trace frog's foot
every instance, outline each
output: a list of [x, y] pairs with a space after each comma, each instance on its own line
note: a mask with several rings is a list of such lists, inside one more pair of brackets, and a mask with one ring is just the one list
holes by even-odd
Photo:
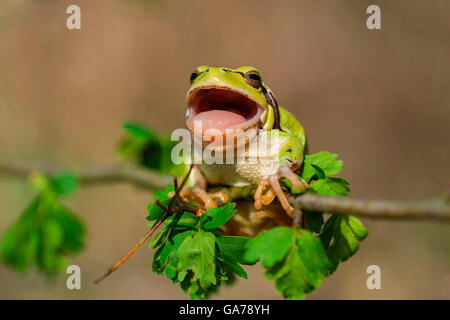
[[[291, 169], [286, 165], [281, 165], [275, 174], [270, 175], [262, 180], [258, 186], [254, 197], [255, 201], [254, 205], [257, 210], [261, 209], [262, 205], [268, 205], [277, 197], [281, 204], [283, 208], [288, 214], [289, 216], [293, 217], [293, 208], [289, 203], [287, 198], [279, 182], [279, 178], [285, 178], [290, 181], [294, 189], [299, 190], [303, 189], [305, 187], [300, 181], [297, 175], [291, 171]], [[267, 187], [268, 188], [267, 192], [263, 193]]]
[[[270, 187], [270, 182], [268, 177], [264, 178], [263, 178], [259, 184], [255, 193], [254, 199], [255, 199], [254, 207], [258, 210], [262, 209], [262, 205], [268, 205], [274, 200], [275, 196], [276, 196], [274, 192]], [[268, 188], [267, 192], [263, 193], [266, 188]]]
[[228, 201], [229, 197], [225, 192], [221, 192], [209, 193], [202, 188], [198, 187], [185, 187], [180, 191], [180, 196], [185, 199], [190, 199], [202, 205], [206, 209], [215, 208], [219, 205], [224, 204]]

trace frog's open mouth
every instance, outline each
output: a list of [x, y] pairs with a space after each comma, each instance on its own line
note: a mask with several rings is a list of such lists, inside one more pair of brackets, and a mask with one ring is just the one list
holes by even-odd
[[187, 120], [187, 125], [192, 132], [195, 126], [201, 123], [203, 136], [208, 129], [218, 130], [222, 133], [226, 133], [227, 129], [235, 130], [239, 129], [244, 131], [248, 129], [258, 126], [261, 116], [264, 111], [262, 107], [256, 102], [244, 94], [225, 87], [204, 87], [193, 90], [188, 96], [188, 102], [189, 114]]

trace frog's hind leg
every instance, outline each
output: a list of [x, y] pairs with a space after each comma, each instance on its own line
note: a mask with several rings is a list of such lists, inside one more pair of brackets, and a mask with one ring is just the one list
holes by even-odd
[[[261, 210], [262, 204], [267, 205], [271, 203], [276, 196], [280, 202], [283, 208], [288, 214], [289, 216], [293, 217], [293, 209], [288, 200], [279, 182], [279, 178], [285, 178], [290, 181], [294, 189], [298, 190], [302, 190], [304, 186], [300, 181], [298, 177], [287, 165], [283, 164], [278, 169], [276, 173], [265, 178], [261, 181], [257, 188], [255, 195], [255, 201], [254, 205], [256, 209]], [[270, 188], [264, 195], [263, 193], [266, 188]]]

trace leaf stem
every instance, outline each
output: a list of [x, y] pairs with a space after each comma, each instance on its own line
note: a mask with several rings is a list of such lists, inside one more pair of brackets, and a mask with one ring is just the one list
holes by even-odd
[[112, 273], [114, 271], [120, 267], [141, 245], [145, 242], [162, 223], [167, 219], [168, 215], [166, 212], [163, 217], [152, 227], [150, 231], [148, 231], [144, 237], [130, 250], [118, 261], [110, 268], [100, 277], [93, 282], [97, 284]]
[[192, 170], [193, 165], [191, 165], [187, 173], [179, 187], [176, 179], [174, 179], [175, 193], [171, 199], [167, 207], [162, 205], [159, 201], [159, 199], [156, 199], [156, 204], [166, 212], [164, 214], [157, 222], [138, 243], [121, 258], [110, 268], [100, 277], [93, 282], [97, 284], [116, 270], [142, 245], [167, 218], [177, 211], [180, 206], [172, 207], [176, 199], [180, 197], [179, 193], [186, 183], [189, 176]]

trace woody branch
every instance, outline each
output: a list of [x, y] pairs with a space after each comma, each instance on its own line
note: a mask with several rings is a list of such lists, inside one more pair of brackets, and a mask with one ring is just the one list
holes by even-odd
[[[366, 218], [392, 220], [428, 220], [444, 222], [450, 222], [450, 207], [448, 194], [425, 201], [409, 202], [389, 201], [381, 200], [377, 201], [351, 198], [347, 197], [321, 196], [310, 192], [302, 195], [292, 196], [290, 201], [294, 207], [313, 212], [330, 212], [338, 214], [349, 214]], [[129, 165], [114, 165], [110, 166], [95, 167], [73, 170], [78, 177], [81, 185], [95, 185], [119, 183], [128, 183], [144, 189], [151, 190], [162, 189], [172, 181], [172, 177]], [[0, 178], [7, 177], [25, 179], [35, 172], [39, 172], [47, 176], [51, 177], [65, 170], [61, 168], [45, 166], [36, 166], [28, 164], [0, 164]]]

